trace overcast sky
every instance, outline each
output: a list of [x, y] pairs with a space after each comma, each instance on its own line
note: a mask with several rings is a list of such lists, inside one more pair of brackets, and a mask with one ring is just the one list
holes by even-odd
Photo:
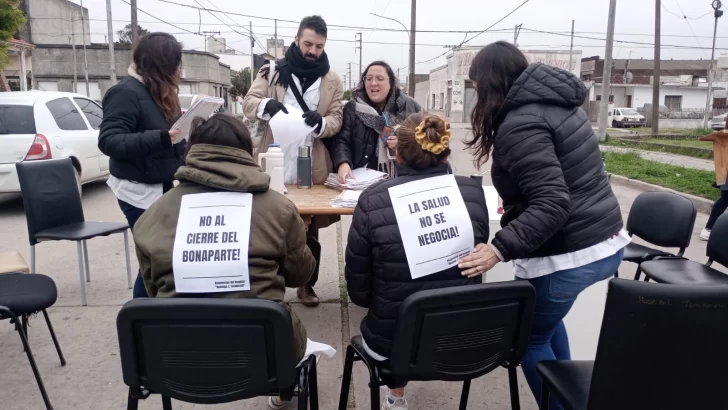
[[[170, 0], [177, 3], [223, 11], [214, 13], [231, 27], [226, 26], [210, 13], [154, 0], [138, 0], [139, 25], [151, 31], [173, 32], [187, 49], [204, 49], [204, 37], [185, 32], [220, 31], [230, 47], [242, 53], [250, 53], [249, 38], [237, 33], [246, 33], [249, 22], [253, 22], [253, 31], [265, 48], [265, 39], [273, 37], [273, 21], [227, 14], [234, 13], [296, 21], [307, 15], [321, 14], [330, 26], [326, 50], [333, 69], [344, 77], [349, 62], [358, 63], [359, 57], [353, 41], [358, 30], [363, 32], [363, 64], [379, 59], [387, 61], [395, 69], [402, 67], [401, 78], [403, 82], [407, 74], [408, 52], [408, 37], [406, 32], [361, 30], [331, 27], [335, 25], [404, 30], [398, 23], [373, 16], [369, 13], [380, 14], [400, 21], [409, 29], [411, 0], [378, 0], [356, 1], [326, 0], [270, 0], [256, 1], [224, 0]], [[575, 19], [576, 35], [596, 39], [574, 38], [574, 49], [582, 51], [582, 56], [603, 55], [606, 33], [609, 0], [531, 0], [492, 29], [498, 32], [486, 32], [469, 41], [466, 45], [484, 45], [497, 40], [513, 40], [515, 24], [523, 24], [518, 41], [522, 49], [555, 50], [569, 50], [571, 21]], [[714, 20], [710, 0], [663, 0], [662, 19], [662, 59], [709, 59]], [[520, 5], [525, 0], [417, 0], [417, 30], [484, 30]], [[628, 44], [615, 42], [614, 58], [652, 58], [653, 54], [655, 5], [653, 0], [619, 0], [617, 5], [615, 39], [648, 44]], [[460, 44], [465, 38], [463, 33], [418, 33], [416, 55], [416, 73], [424, 73], [445, 63], [445, 57], [434, 58], [448, 50], [442, 46]], [[103, 42], [107, 31], [105, 0], [84, 0], [84, 7], [89, 8], [92, 42]], [[120, 29], [130, 21], [130, 6], [123, 0], [111, 0], [115, 31]], [[719, 20], [716, 56], [728, 52], [728, 16]], [[289, 22], [278, 22], [278, 36], [288, 43], [294, 39], [297, 25]], [[533, 32], [527, 29], [565, 33], [563, 36]], [[144, 12], [177, 26], [162, 23]], [[352, 71], [358, 74], [358, 67], [352, 63]], [[255, 53], [264, 51], [256, 45]], [[672, 48], [668, 46], [683, 46], [692, 48]]]

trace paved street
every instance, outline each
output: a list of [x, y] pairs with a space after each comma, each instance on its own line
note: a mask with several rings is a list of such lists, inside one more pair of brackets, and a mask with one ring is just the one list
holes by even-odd
[[[122, 235], [93, 240], [89, 242], [91, 281], [87, 289], [89, 306], [81, 307], [75, 244], [67, 242], [42, 243], [37, 248], [37, 270], [52, 277], [58, 285], [58, 302], [49, 312], [68, 363], [61, 368], [43, 319], [33, 318], [30, 329], [30, 342], [52, 402], [57, 410], [125, 409], [127, 390], [122, 381], [115, 324], [117, 312], [132, 295], [126, 284]], [[343, 365], [343, 346], [351, 336], [359, 333], [359, 323], [366, 311], [351, 304], [348, 300], [343, 279], [343, 255], [351, 218], [345, 218], [342, 222], [321, 232], [321, 239], [324, 250], [318, 292], [324, 303], [317, 309], [307, 309], [296, 303], [293, 289], [287, 294], [306, 327], [310, 338], [333, 345], [339, 352], [332, 360], [322, 359], [319, 366], [319, 395], [322, 409], [336, 409]], [[6, 398], [0, 407], [4, 410], [42, 409], [43, 404], [17, 335], [6, 321], [0, 324], [1, 367], [0, 393]], [[566, 320], [575, 358], [593, 358], [602, 314], [606, 286], [603, 282], [583, 294]], [[17, 200], [0, 204], [0, 250], [18, 250], [29, 261], [28, 239], [22, 201]], [[442, 383], [413, 383], [406, 388], [411, 409], [445, 409], [458, 408], [460, 384]], [[469, 408], [495, 410], [510, 409], [507, 373], [500, 369], [473, 382]], [[111, 192], [103, 182], [84, 187], [83, 204], [87, 220], [125, 221]], [[357, 364], [354, 372], [352, 409], [369, 409], [367, 374], [363, 365]], [[453, 164], [457, 173], [467, 175], [475, 172], [470, 155], [461, 149], [466, 130], [454, 129]], [[246, 401], [216, 406], [199, 406], [174, 402], [175, 409], [267, 409], [264, 397]], [[699, 214], [694, 230], [693, 241], [685, 256], [698, 261], [705, 262], [705, 244], [697, 237], [708, 216]], [[623, 187], [614, 187], [625, 217], [638, 191]], [[538, 409], [521, 374], [519, 380], [523, 410]], [[488, 281], [512, 279], [509, 266], [502, 264], [486, 276]], [[153, 397], [141, 404], [140, 409], [161, 409], [161, 399]], [[619, 269], [623, 277], [632, 277], [636, 266], [626, 263]], [[490, 185], [490, 175], [486, 171], [483, 182]]]

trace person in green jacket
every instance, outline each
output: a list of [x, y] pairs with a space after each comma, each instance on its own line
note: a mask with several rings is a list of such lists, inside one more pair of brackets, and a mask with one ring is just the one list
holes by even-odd
[[203, 294], [187, 294], [184, 296], [269, 299], [283, 304], [292, 316], [296, 360], [302, 360], [306, 347], [307, 338], [304, 326], [284, 301], [285, 287], [295, 288], [304, 285], [312, 275], [316, 262], [306, 243], [306, 229], [295, 205], [283, 195], [269, 189], [269, 175], [262, 171], [252, 156], [253, 144], [247, 127], [239, 120], [224, 114], [216, 114], [207, 120], [196, 118], [190, 134], [184, 166], [180, 167], [174, 176], [180, 184], [165, 194], [144, 213], [134, 227], [136, 251], [144, 284], [150, 297], [177, 297], [173, 267], [173, 253], [182, 197], [191, 194], [222, 192], [253, 193], [248, 256], [250, 290]]

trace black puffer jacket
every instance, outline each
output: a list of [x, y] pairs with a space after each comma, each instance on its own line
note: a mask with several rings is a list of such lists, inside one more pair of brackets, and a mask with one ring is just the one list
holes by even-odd
[[[344, 163], [348, 163], [352, 169], [368, 167], [376, 169], [378, 149], [379, 134], [372, 129], [363, 124], [356, 114], [356, 103], [353, 99], [344, 106], [342, 127], [339, 133], [333, 140], [332, 160], [334, 167], [334, 172], [337, 172], [339, 166]], [[405, 99], [405, 114], [394, 113], [394, 115], [401, 115], [406, 117], [422, 110], [417, 102], [411, 98], [405, 95], [400, 96]]]
[[496, 130], [492, 166], [492, 181], [503, 201], [505, 213], [501, 221], [504, 228], [496, 234], [493, 243], [507, 261], [520, 258], [551, 256], [584, 249], [604, 241], [621, 230], [623, 224], [619, 204], [608, 181], [597, 140], [586, 113], [580, 108], [588, 93], [580, 79], [567, 71], [540, 64], [532, 64], [515, 82], [494, 122]]
[[[355, 304], [370, 309], [361, 324], [361, 332], [368, 346], [378, 354], [389, 357], [400, 303], [413, 293], [424, 290], [481, 283], [481, 277], [472, 279], [464, 278], [456, 266], [448, 270], [413, 280], [410, 273], [405, 252], [388, 189], [412, 181], [447, 174], [447, 165], [442, 165], [426, 171], [418, 171], [397, 165], [398, 177], [374, 185], [362, 193], [355, 211], [348, 239], [345, 271], [348, 293]], [[458, 176], [456, 179], [473, 225], [475, 243], [487, 243], [489, 232], [489, 220], [482, 186], [470, 178]]]
[[172, 145], [169, 135], [170, 124], [165, 118], [162, 112], [145, 86], [135, 78], [127, 77], [108, 90], [103, 99], [103, 120], [100, 126], [98, 148], [110, 158], [110, 173], [116, 178], [149, 184], [173, 182], [176, 170], [184, 163], [184, 153], [186, 149], [186, 141]]

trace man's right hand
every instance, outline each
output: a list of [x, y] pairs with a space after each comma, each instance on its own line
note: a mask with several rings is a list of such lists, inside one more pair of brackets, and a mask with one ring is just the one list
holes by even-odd
[[283, 111], [284, 113], [289, 114], [284, 104], [278, 101], [272, 99], [267, 102], [263, 113], [268, 114], [271, 118], [276, 115], [279, 111]]
[[346, 181], [347, 177], [351, 179], [355, 179], [352, 172], [350, 165], [348, 163], [344, 163], [339, 166], [338, 171], [338, 179], [340, 183], [344, 184]]

